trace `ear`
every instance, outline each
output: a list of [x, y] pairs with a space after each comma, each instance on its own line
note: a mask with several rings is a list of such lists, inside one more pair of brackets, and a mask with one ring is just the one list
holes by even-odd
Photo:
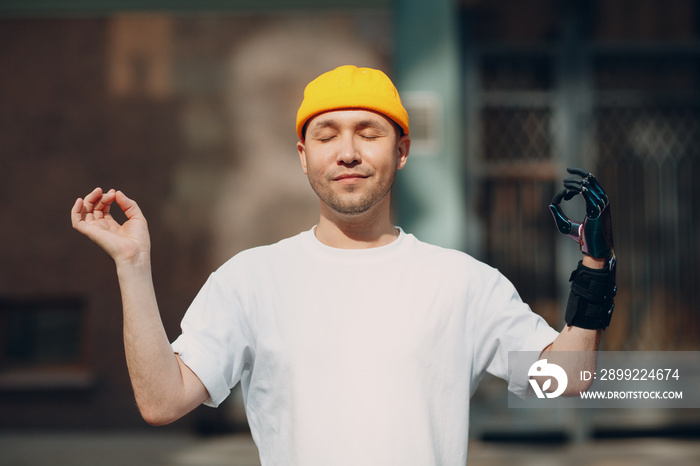
[[297, 148], [303, 172], [306, 175], [308, 175], [307, 165], [306, 161], [306, 157], [305, 146], [304, 141], [300, 141], [298, 142], [297, 143]]
[[409, 153], [411, 142], [410, 136], [404, 135], [398, 140], [397, 145], [398, 156], [397, 161], [397, 170], [401, 170], [406, 164]]

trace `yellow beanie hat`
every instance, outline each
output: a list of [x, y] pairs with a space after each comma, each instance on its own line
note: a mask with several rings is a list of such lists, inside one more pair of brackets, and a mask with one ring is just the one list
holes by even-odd
[[402, 104], [397, 90], [389, 78], [381, 71], [368, 68], [360, 68], [350, 65], [345, 65], [321, 75], [307, 85], [304, 92], [304, 98], [297, 114], [296, 128], [299, 138], [303, 139], [303, 129], [306, 122], [314, 116], [327, 111], [343, 109], [364, 109], [381, 113], [395, 122], [402, 128], [405, 134], [409, 134], [409, 122], [408, 115]]

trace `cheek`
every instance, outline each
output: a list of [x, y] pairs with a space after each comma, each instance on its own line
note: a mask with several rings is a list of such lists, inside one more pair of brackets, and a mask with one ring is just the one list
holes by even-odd
[[306, 161], [306, 168], [305, 172], [308, 176], [317, 177], [315, 178], [323, 177], [325, 173], [332, 169], [336, 166], [335, 157], [322, 153], [317, 152], [312, 155], [307, 154]]
[[312, 161], [307, 161], [306, 169], [305, 172], [308, 177], [314, 179], [324, 178], [325, 169], [323, 164], [315, 163]]
[[363, 148], [364, 157], [369, 161], [372, 161], [376, 168], [380, 166], [385, 167], [395, 168], [399, 160], [399, 152], [396, 145], [387, 141], [387, 142], [380, 145], [378, 144], [372, 144], [368, 145]]
[[398, 158], [395, 152], [390, 151], [388, 152], [380, 152], [372, 159], [374, 162], [373, 164], [376, 170], [384, 172], [393, 171], [397, 170]]

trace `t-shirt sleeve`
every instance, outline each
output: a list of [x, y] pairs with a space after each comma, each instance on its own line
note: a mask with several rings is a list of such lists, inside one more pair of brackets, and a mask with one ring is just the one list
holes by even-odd
[[245, 287], [242, 275], [231, 271], [229, 267], [220, 269], [212, 274], [197, 295], [188, 309], [181, 323], [182, 333], [172, 344], [172, 349], [199, 378], [207, 389], [210, 397], [204, 404], [215, 408], [229, 395], [231, 390], [241, 379], [245, 371], [251, 371], [254, 348], [249, 325], [244, 308], [245, 303], [239, 290]]
[[[509, 391], [525, 399], [530, 388], [526, 373], [519, 369], [521, 365], [527, 364], [526, 368], [538, 359], [540, 352], [547, 346], [552, 343], [559, 333], [555, 330], [539, 315], [533, 312], [527, 304], [523, 302], [512, 283], [497, 270], [491, 268], [491, 273], [485, 275], [485, 281], [481, 291], [477, 329], [477, 339], [475, 351], [477, 367], [484, 367], [487, 372], [507, 381]], [[517, 352], [518, 367], [509, 367], [509, 352]]]

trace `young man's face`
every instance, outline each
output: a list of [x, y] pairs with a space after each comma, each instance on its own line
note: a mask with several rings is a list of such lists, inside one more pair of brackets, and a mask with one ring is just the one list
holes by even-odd
[[393, 183], [396, 171], [405, 165], [410, 145], [410, 138], [406, 136], [399, 136], [395, 124], [385, 116], [374, 112], [363, 110], [339, 110], [323, 113], [312, 118], [308, 123], [304, 141], [300, 141], [297, 146], [304, 172], [308, 176], [311, 186], [324, 204], [337, 213], [349, 215], [362, 214], [380, 203], [389, 201], [388, 194]]

